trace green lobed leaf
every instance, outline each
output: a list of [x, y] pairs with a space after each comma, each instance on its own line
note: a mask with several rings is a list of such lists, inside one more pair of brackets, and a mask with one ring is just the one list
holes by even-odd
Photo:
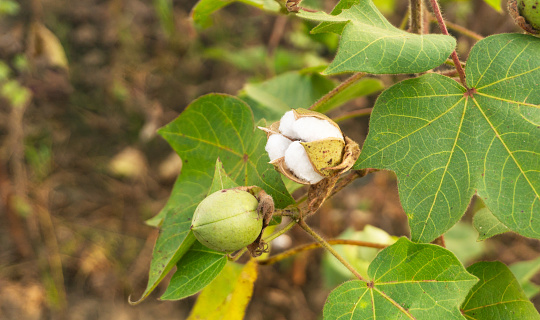
[[467, 271], [481, 279], [471, 290], [462, 307], [462, 311], [467, 319], [486, 320], [496, 320], [501, 319], [509, 320], [513, 319], [518, 320], [529, 320], [540, 319], [540, 316], [533, 305], [528, 299], [510, 270], [500, 262], [497, 261], [493, 262], [479, 262], [467, 268]]
[[372, 282], [367, 282], [356, 280], [347, 282], [335, 289], [329, 296], [324, 307], [323, 314], [324, 319], [432, 319], [464, 319], [459, 310], [460, 305], [473, 285], [477, 282], [477, 278], [469, 274], [454, 255], [449, 251], [439, 246], [428, 244], [415, 244], [405, 238], [400, 238], [396, 243], [382, 250], [373, 261], [368, 269], [368, 274]]
[[217, 277], [225, 265], [227, 261], [225, 253], [215, 251], [208, 248], [201, 244], [197, 241], [184, 255], [177, 263], [177, 269], [172, 278], [165, 293], [161, 296], [160, 300], [177, 300], [185, 298], [198, 292], [208, 285], [215, 277]]
[[188, 319], [189, 320], [240, 320], [244, 318], [245, 310], [252, 296], [254, 283], [258, 275], [256, 260], [250, 260], [246, 265], [242, 266], [236, 263], [231, 262], [227, 263], [222, 273], [202, 291]]
[[502, 233], [509, 231], [509, 229], [498, 220], [491, 212], [488, 208], [483, 208], [476, 212], [473, 218], [473, 224], [478, 233], [478, 241], [482, 241], [489, 238]]
[[206, 28], [212, 25], [212, 21], [210, 16], [215, 12], [222, 8], [235, 2], [241, 2], [267, 11], [276, 12], [280, 11], [280, 5], [274, 0], [199, 0], [196, 5], [192, 9], [191, 16], [196, 26], [203, 28]]
[[512, 230], [524, 236], [540, 238], [540, 133], [540, 39], [528, 35], [502, 34], [488, 37], [477, 43], [470, 52], [466, 70], [468, 86], [474, 89], [473, 97], [466, 93], [466, 89], [454, 80], [437, 74], [430, 74], [398, 83], [379, 96], [370, 120], [370, 131], [354, 169], [369, 168], [390, 169], [397, 173], [401, 203], [408, 216], [412, 240], [428, 243], [442, 234], [458, 221], [465, 211], [475, 191], [497, 219]]
[[308, 12], [302, 11], [297, 14], [300, 18], [324, 22], [311, 32], [317, 33], [324, 32], [332, 32], [341, 34], [341, 39], [336, 57], [325, 71], [326, 75], [347, 72], [365, 72], [375, 74], [385, 74], [414, 73], [426, 71], [441, 65], [455, 48], [456, 42], [452, 36], [434, 34], [424, 35], [412, 34], [394, 27], [378, 10], [371, 0], [344, 0], [339, 3], [330, 15], [322, 12]]
[[164, 217], [160, 234], [156, 242], [151, 263], [147, 288], [140, 299], [136, 303], [142, 301], [157, 285], [195, 241], [190, 231], [192, 216], [197, 205], [207, 195], [213, 180], [212, 174], [217, 157], [222, 161], [224, 170], [229, 173], [232, 179], [239, 185], [256, 185], [262, 188], [273, 197], [276, 207], [283, 208], [293, 202], [282, 181], [279, 173], [268, 163], [269, 159], [264, 149], [266, 138], [265, 133], [255, 128], [251, 111], [245, 103], [235, 97], [217, 94], [209, 94], [196, 100], [174, 121], [158, 131], [182, 158], [183, 164], [182, 172], [176, 182], [168, 202], [160, 215]]
[[527, 261], [523, 261], [512, 264], [509, 268], [512, 272], [523, 289], [526, 295], [529, 299], [537, 295], [540, 291], [540, 286], [536, 285], [537, 284], [531, 282], [531, 278], [537, 274], [540, 270], [540, 256], [539, 258]]

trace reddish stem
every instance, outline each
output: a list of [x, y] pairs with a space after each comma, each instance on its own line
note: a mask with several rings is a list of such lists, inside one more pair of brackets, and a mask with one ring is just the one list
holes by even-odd
[[[441, 13], [439, 5], [437, 0], [430, 0], [431, 5], [440, 28], [443, 34], [449, 35], [447, 28]], [[465, 72], [461, 65], [456, 51], [454, 50], [451, 55], [452, 59], [454, 62], [455, 66], [460, 78], [460, 81], [465, 88], [469, 89], [466, 84], [465, 77]]]

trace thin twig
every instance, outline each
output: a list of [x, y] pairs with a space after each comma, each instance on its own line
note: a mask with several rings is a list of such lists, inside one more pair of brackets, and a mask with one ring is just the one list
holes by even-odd
[[333, 121], [337, 123], [351, 118], [366, 116], [370, 115], [373, 109], [374, 108], [364, 108], [366, 109], [362, 109], [350, 112], [342, 115], [338, 117], [332, 118]]
[[370, 168], [370, 169], [355, 170], [351, 171], [348, 175], [341, 179], [334, 187], [329, 197], [331, 197], [340, 191], [345, 187], [351, 183], [358, 178], [361, 178], [367, 175], [367, 174], [379, 171], [378, 169], [374, 169]]
[[409, 31], [413, 33], [420, 34], [424, 34], [424, 15], [423, 17], [424, 9], [424, 0], [410, 0], [409, 3], [410, 18], [409, 21]]
[[332, 98], [342, 91], [346, 89], [352, 85], [357, 81], [362, 78], [366, 75], [366, 73], [360, 72], [355, 74], [354, 74], [339, 85], [335, 88], [322, 97], [317, 101], [309, 108], [310, 110], [319, 111], [320, 107], [330, 100]]
[[283, 36], [288, 19], [285, 15], [278, 15], [275, 20], [272, 32], [268, 42], [267, 51], [268, 56], [272, 56], [274, 54], [275, 50], [278, 46]]
[[[456, 24], [449, 21], [445, 21], [445, 23], [449, 29], [451, 29], [464, 35], [474, 40], [478, 41], [483, 39], [484, 37], [462, 26]], [[431, 16], [430, 17], [430, 21], [434, 23], [438, 23], [438, 21], [435, 17]]]
[[[437, 0], [430, 0], [430, 2], [442, 33], [446, 35], [449, 35], [448, 31], [441, 13], [439, 5]], [[461, 84], [468, 90], [469, 90], [468, 86], [466, 85], [465, 72], [460, 63], [456, 50], [453, 50], [451, 56], [459, 75]]]
[[302, 218], [298, 223], [298, 225], [314, 238], [314, 239], [320, 243], [322, 247], [323, 247], [336, 257], [348, 270], [356, 276], [359, 280], [366, 281], [342, 256], [337, 253], [333, 247], [307, 225]]
[[[281, 235], [285, 233], [290, 229], [297, 223], [294, 220], [289, 223], [283, 228], [276, 232], [266, 238], [263, 238], [264, 241], [268, 243], [270, 242]], [[246, 251], [247, 253], [247, 248], [244, 248], [234, 255], [230, 256], [229, 255], [229, 260], [233, 261], [237, 261]]]
[[[268, 265], [273, 264], [294, 255], [302, 252], [311, 250], [322, 247], [321, 243], [316, 242], [316, 243], [307, 244], [296, 247], [266, 259], [260, 260], [257, 262], [261, 265]], [[386, 248], [388, 245], [356, 240], [340, 239], [334, 239], [326, 241], [329, 245], [349, 245], [365, 247], [380, 249]]]

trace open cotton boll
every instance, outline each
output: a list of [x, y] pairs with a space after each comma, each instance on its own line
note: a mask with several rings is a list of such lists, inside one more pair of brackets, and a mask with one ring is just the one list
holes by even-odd
[[284, 156], [287, 149], [290, 145], [293, 142], [280, 134], [272, 134], [268, 139], [266, 144], [265, 149], [269, 155], [271, 161], [273, 161]]
[[299, 137], [298, 138], [306, 142], [310, 142], [327, 138], [336, 138], [343, 139], [343, 135], [338, 128], [333, 125], [329, 122], [325, 120], [319, 119], [312, 117], [302, 117], [294, 122], [293, 127], [294, 132], [296, 132]]
[[317, 173], [314, 169], [302, 144], [298, 141], [293, 141], [288, 148], [285, 153], [285, 163], [288, 168], [299, 178], [309, 182], [309, 183], [314, 184], [322, 180], [324, 177]]
[[280, 122], [279, 131], [284, 135], [290, 138], [295, 139], [299, 139], [298, 135], [295, 131], [293, 127], [295, 122], [297, 121], [295, 118], [293, 111], [292, 110], [285, 113], [280, 120]]

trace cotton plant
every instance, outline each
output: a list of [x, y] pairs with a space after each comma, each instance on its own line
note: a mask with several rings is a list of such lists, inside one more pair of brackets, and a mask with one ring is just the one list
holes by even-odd
[[359, 147], [354, 141], [344, 135], [338, 125], [328, 117], [320, 113], [300, 108], [287, 111], [279, 121], [274, 123], [267, 128], [258, 127], [267, 133], [267, 143], [265, 149], [268, 153], [270, 160], [277, 170], [293, 181], [303, 184], [316, 184], [328, 177], [335, 177], [351, 168], [359, 154]]

